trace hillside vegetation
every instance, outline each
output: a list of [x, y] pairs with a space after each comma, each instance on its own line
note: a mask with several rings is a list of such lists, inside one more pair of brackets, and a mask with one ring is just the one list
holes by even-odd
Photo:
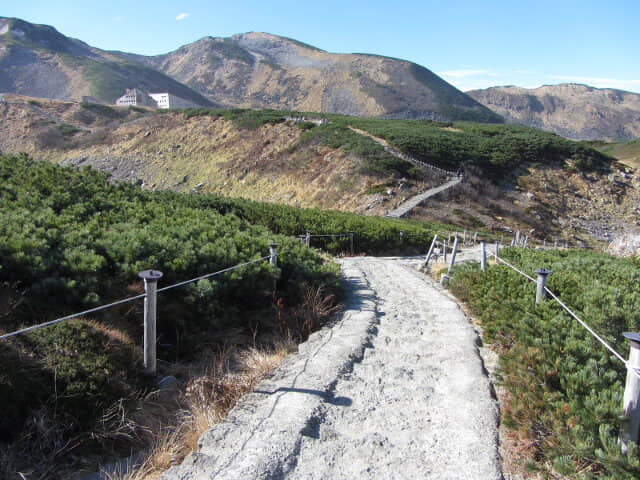
[[[318, 139], [324, 145], [335, 148], [344, 146], [365, 158], [369, 163], [367, 168], [376, 173], [417, 174], [418, 168], [411, 169], [412, 163], [399, 160], [384, 151], [382, 147], [352, 131], [349, 127], [356, 127], [386, 140], [394, 147], [418, 159], [449, 170], [462, 166], [477, 166], [498, 177], [503, 177], [514, 169], [531, 162], [548, 163], [571, 160], [571, 168], [583, 171], [607, 171], [612, 158], [584, 144], [528, 127], [511, 125], [497, 125], [463, 122], [439, 122], [428, 120], [405, 120], [371, 119], [333, 114], [326, 114], [328, 122], [318, 126], [308, 122], [301, 127], [305, 130], [298, 145]], [[232, 119], [238, 126], [245, 128], [256, 128], [261, 125], [284, 122], [289, 115], [301, 115], [297, 112], [248, 110], [185, 109], [186, 118], [199, 115], [221, 116]], [[313, 116], [318, 114], [306, 113]]]
[[608, 155], [615, 157], [621, 162], [635, 169], [640, 168], [640, 138], [622, 142], [589, 142], [590, 146], [599, 150]]
[[[315, 233], [354, 233], [355, 253], [424, 251], [437, 225], [336, 212], [304, 209], [214, 196], [143, 190], [130, 184], [112, 183], [105, 174], [89, 168], [77, 169], [31, 160], [25, 156], [0, 156], [0, 233], [5, 240], [0, 246], [0, 283], [2, 298], [0, 332], [5, 333], [142, 292], [137, 272], [151, 268], [164, 272], [160, 287], [269, 255], [268, 242], [281, 243], [277, 270], [263, 260], [226, 274], [163, 292], [159, 295], [158, 356], [164, 362], [186, 361], [198, 356], [199, 351], [240, 338], [279, 336], [303, 338], [320, 319], [310, 314], [313, 305], [307, 304], [309, 291], [321, 288], [332, 299], [340, 296], [337, 267], [291, 236], [310, 228]], [[0, 379], [0, 405], [5, 413], [0, 421], [0, 441], [18, 456], [0, 459], [1, 472], [19, 467], [2, 463], [13, 459], [23, 468], [52, 468], [79, 454], [104, 449], [115, 454], [129, 451], [138, 440], [130, 430], [125, 436], [119, 412], [127, 411], [154, 386], [141, 367], [142, 305], [140, 301], [22, 334], [0, 341], [0, 360], [5, 367]], [[349, 251], [349, 237], [332, 239], [313, 239], [313, 244], [334, 253]], [[46, 435], [38, 432], [39, 425], [46, 427]], [[277, 290], [272, 288], [277, 274]], [[401, 240], [399, 230], [407, 233]]]
[[[301, 113], [275, 110], [193, 109], [182, 112], [104, 106], [88, 103], [61, 102], [7, 95], [0, 105], [0, 148], [7, 153], [27, 152], [34, 157], [107, 171], [113, 179], [142, 184], [144, 189], [206, 192], [305, 207], [329, 208], [381, 216], [410, 197], [446, 182], [446, 176], [394, 156], [367, 134], [413, 157], [454, 171], [461, 164], [469, 180], [445, 194], [433, 198], [412, 213], [413, 219], [434, 219], [468, 228], [535, 230], [540, 239], [565, 238], [573, 243], [592, 244], [591, 237], [609, 242], [613, 233], [636, 223], [637, 177], [620, 172], [621, 166], [611, 158], [583, 144], [527, 127], [418, 120], [367, 119], [340, 115], [304, 114], [307, 120], [296, 123], [286, 120], [289, 116], [300, 117]], [[330, 122], [320, 125], [308, 121], [327, 118]]]
[[[526, 469], [545, 472], [552, 477], [571, 478], [634, 479], [640, 475], [640, 462], [634, 447], [628, 455], [621, 455], [617, 440], [625, 421], [620, 417], [626, 372], [625, 366], [551, 299], [535, 307], [535, 285], [506, 266], [492, 265], [483, 274], [475, 264], [456, 268], [451, 285], [453, 292], [467, 304], [482, 326], [484, 339], [500, 356], [499, 379], [507, 394], [502, 410], [502, 421], [517, 439], [513, 449]], [[621, 333], [640, 330], [640, 299], [636, 293], [640, 275], [640, 264], [637, 259], [619, 259], [606, 254], [581, 250], [547, 251], [511, 248], [500, 252], [502, 256], [529, 274], [537, 268], [553, 269], [547, 286], [620, 353], [626, 357], [629, 346]]]

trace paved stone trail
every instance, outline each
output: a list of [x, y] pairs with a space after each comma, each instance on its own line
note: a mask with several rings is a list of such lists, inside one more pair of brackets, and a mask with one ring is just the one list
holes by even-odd
[[431, 189], [421, 194], [416, 195], [410, 198], [395, 209], [385, 214], [388, 217], [402, 217], [408, 214], [416, 207], [427, 199], [455, 186], [462, 181], [462, 177], [456, 177], [437, 187]]
[[226, 419], [203, 435], [200, 450], [161, 477], [166, 480], [225, 479], [501, 479], [497, 442], [498, 409], [476, 348], [476, 333], [458, 306], [439, 285], [399, 259], [356, 257], [342, 260], [348, 295], [343, 315], [335, 324], [316, 333], [281, 365], [274, 376], [241, 400]]

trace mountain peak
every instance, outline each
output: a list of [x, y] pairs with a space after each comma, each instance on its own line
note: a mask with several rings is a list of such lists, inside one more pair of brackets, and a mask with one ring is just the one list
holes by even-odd
[[15, 18], [0, 17], [0, 43], [4, 43], [8, 45], [19, 45], [37, 49], [47, 50], [75, 55], [79, 55], [90, 54], [90, 48], [85, 43], [75, 39], [67, 37], [57, 31], [54, 27], [46, 25], [34, 24]]
[[437, 120], [470, 120], [500, 122], [500, 117], [461, 92], [424, 67], [402, 60], [371, 55], [330, 53], [290, 38], [263, 32], [248, 32], [225, 38], [207, 36], [164, 55], [145, 56], [119, 52], [106, 52], [66, 37], [52, 27], [32, 24], [16, 19], [4, 19], [0, 27], [5, 33], [0, 36], [0, 51], [0, 91], [62, 99], [74, 99], [87, 95], [112, 103], [128, 88], [136, 87], [148, 91], [167, 91], [198, 104], [246, 108], [262, 108], [339, 113], [363, 116], [399, 118], [423, 118]]

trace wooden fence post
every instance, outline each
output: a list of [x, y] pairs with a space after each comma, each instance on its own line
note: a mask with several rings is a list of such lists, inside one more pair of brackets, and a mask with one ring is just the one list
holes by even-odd
[[278, 256], [278, 248], [280, 244], [279, 243], [271, 242], [270, 244], [269, 242], [270, 254], [270, 264], [275, 268], [277, 268], [278, 264], [277, 260]]
[[542, 268], [543, 269], [536, 269], [535, 271], [538, 275], [537, 279], [536, 300], [536, 306], [546, 297], [546, 293], [544, 289], [545, 287], [547, 276], [553, 271]]
[[458, 238], [457, 235], [454, 241], [453, 249], [447, 273], [450, 274], [452, 269], [454, 265], [456, 255], [458, 246]]
[[463, 232], [463, 240], [462, 244], [465, 245], [467, 241], [467, 231], [466, 228]]
[[640, 334], [635, 332], [624, 332], [624, 336], [629, 340], [631, 348], [627, 365], [627, 371], [626, 382], [623, 400], [623, 414], [630, 418], [625, 428], [620, 432], [619, 442], [623, 454], [627, 454], [629, 442], [638, 443], [640, 428], [640, 379], [633, 370], [639, 371], [640, 367]]
[[486, 271], [487, 258], [486, 251], [486, 242], [485, 238], [480, 240], [481, 250], [481, 271]]
[[426, 268], [434, 250], [438, 237], [438, 236], [439, 235], [435, 234], [425, 260], [423, 264], [423, 268]]
[[277, 286], [277, 281], [279, 277], [277, 270], [278, 264], [278, 251], [279, 243], [272, 242], [269, 243], [270, 255], [269, 263], [271, 264], [276, 272], [273, 281], [273, 289], [275, 293]]
[[305, 237], [305, 242], [307, 247], [310, 247], [311, 231], [307, 229]]
[[500, 241], [498, 240], [496, 241], [495, 252], [495, 256], [498, 257], [499, 255], [499, 251]]
[[443, 260], [446, 264], [447, 260], [447, 247], [448, 245], [447, 240], [444, 240], [443, 243]]
[[477, 230], [474, 234], [473, 239], [473, 244], [475, 245], [477, 242], [477, 236], [478, 234]]
[[138, 275], [144, 282], [144, 287], [146, 295], [144, 301], [144, 334], [143, 338], [144, 348], [144, 356], [143, 360], [144, 368], [150, 373], [156, 373], [156, 324], [157, 302], [157, 282], [163, 276], [162, 272], [155, 270], [143, 270]]

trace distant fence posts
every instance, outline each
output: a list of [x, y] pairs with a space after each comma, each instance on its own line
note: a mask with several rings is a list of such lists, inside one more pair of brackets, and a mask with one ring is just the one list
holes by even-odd
[[485, 238], [480, 240], [481, 250], [481, 271], [486, 271], [487, 260], [486, 247], [486, 242]]
[[624, 336], [630, 341], [630, 352], [627, 364], [627, 371], [626, 382], [623, 400], [623, 414], [629, 418], [628, 423], [620, 434], [619, 441], [623, 455], [627, 453], [629, 442], [638, 443], [640, 428], [640, 379], [637, 372], [640, 370], [640, 334], [635, 332], [624, 332]]
[[144, 360], [143, 358], [144, 368], [150, 373], [156, 373], [156, 323], [157, 301], [157, 282], [163, 276], [162, 272], [155, 270], [144, 270], [137, 275], [143, 279], [146, 296], [144, 300], [144, 335], [143, 339], [144, 347]]
[[435, 234], [433, 238], [432, 242], [427, 254], [425, 262], [423, 264], [423, 268], [426, 268], [431, 257], [433, 253], [438, 238], [438, 234]]
[[399, 233], [399, 239], [401, 246], [403, 243], [404, 235], [404, 231], [402, 230], [400, 230]]
[[307, 230], [305, 236], [305, 242], [307, 247], [309, 247], [310, 246], [311, 232], [310, 230]]
[[456, 235], [454, 242], [453, 248], [449, 265], [447, 274], [450, 274], [455, 262], [455, 259], [458, 247], [458, 238]]
[[543, 269], [536, 269], [535, 272], [538, 276], [537, 278], [536, 301], [536, 305], [540, 304], [540, 302], [546, 298], [545, 286], [547, 277], [553, 271], [542, 268]]
[[[273, 266], [274, 270], [278, 267], [278, 251], [279, 243], [271, 242], [269, 245], [270, 254], [269, 263]], [[279, 276], [276, 270], [273, 281], [273, 289], [275, 293], [277, 285], [277, 281]]]

